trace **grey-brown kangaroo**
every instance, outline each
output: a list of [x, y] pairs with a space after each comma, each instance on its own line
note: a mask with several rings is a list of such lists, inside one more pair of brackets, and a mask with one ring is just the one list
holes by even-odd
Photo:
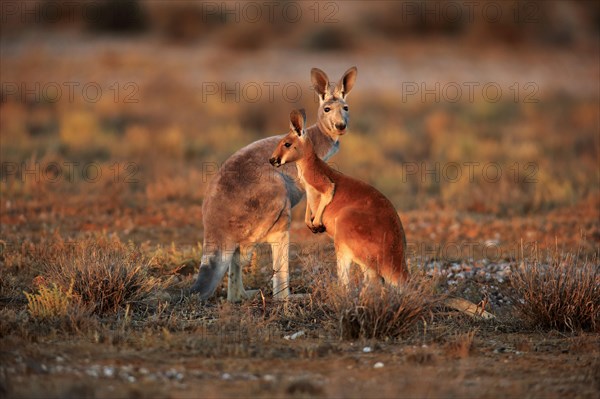
[[[289, 231], [291, 220], [291, 209], [301, 201], [305, 194], [294, 165], [286, 165], [276, 170], [269, 164], [268, 159], [284, 135], [277, 135], [254, 142], [235, 153], [223, 164], [219, 172], [210, 183], [203, 204], [204, 241], [202, 258], [198, 277], [192, 288], [192, 292], [199, 293], [201, 300], [210, 297], [229, 269], [227, 300], [234, 302], [240, 301], [248, 296], [243, 286], [241, 254], [249, 255], [257, 244], [267, 242], [271, 245], [273, 262], [273, 293], [275, 298], [282, 299], [289, 296]], [[354, 85], [357, 74], [356, 66], [346, 71], [337, 84], [331, 84], [326, 74], [318, 68], [311, 69], [311, 80], [319, 99], [317, 123], [307, 128], [306, 133], [312, 141], [316, 153], [322, 160], [327, 160], [337, 152], [339, 138], [346, 133], [349, 120], [349, 110], [345, 99]]]

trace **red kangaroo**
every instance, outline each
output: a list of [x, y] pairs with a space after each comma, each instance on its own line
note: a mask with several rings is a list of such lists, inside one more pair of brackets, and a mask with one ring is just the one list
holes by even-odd
[[[325, 232], [334, 239], [338, 277], [346, 287], [349, 282], [349, 270], [353, 262], [360, 266], [366, 279], [383, 278], [385, 282], [394, 286], [399, 286], [408, 280], [409, 276], [405, 255], [406, 247], [405, 234], [399, 217], [392, 203], [375, 188], [361, 181], [345, 175], [329, 167], [315, 152], [311, 139], [305, 132], [306, 115], [303, 110], [293, 110], [290, 115], [290, 132], [279, 141], [269, 162], [276, 167], [295, 161], [299, 178], [307, 193], [307, 204], [305, 216], [305, 222], [314, 233]], [[448, 298], [445, 302], [446, 306], [472, 316], [486, 319], [495, 317], [481, 307], [461, 298]]]
[[382, 277], [386, 282], [396, 286], [408, 279], [408, 272], [405, 255], [406, 239], [399, 216], [390, 201], [375, 188], [361, 181], [343, 174], [331, 168], [316, 155], [312, 142], [305, 130], [306, 115], [303, 110], [293, 110], [290, 116], [290, 131], [278, 144], [270, 160], [271, 164], [278, 167], [287, 163], [296, 162], [299, 178], [307, 193], [306, 224], [314, 233], [326, 231], [334, 240], [337, 262], [338, 276], [346, 286], [349, 281], [349, 269], [353, 261], [361, 267], [366, 278]]

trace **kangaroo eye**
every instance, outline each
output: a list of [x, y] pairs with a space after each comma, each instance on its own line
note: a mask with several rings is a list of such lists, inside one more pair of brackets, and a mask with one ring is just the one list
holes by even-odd
[[347, 105], [342, 108], [346, 111], [350, 110], [349, 109], [349, 108]]
[[283, 144], [285, 145], [285, 147], [289, 148], [291, 145], [292, 144], [288, 142], [288, 143]]
[[331, 108], [329, 107], [325, 107], [324, 110], [324, 112], [330, 112]]

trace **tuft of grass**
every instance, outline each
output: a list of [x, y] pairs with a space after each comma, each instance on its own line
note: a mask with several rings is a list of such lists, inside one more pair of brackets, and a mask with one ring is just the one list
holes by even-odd
[[83, 327], [89, 324], [90, 308], [82, 303], [81, 298], [73, 292], [73, 281], [67, 290], [55, 283], [48, 283], [44, 282], [39, 285], [36, 293], [32, 293], [24, 292], [27, 302], [27, 310], [32, 319], [50, 326], [57, 327], [69, 331], [78, 331]]
[[45, 278], [56, 285], [56, 289], [71, 293], [79, 298], [82, 304], [90, 309], [92, 313], [100, 315], [114, 313], [124, 308], [129, 304], [142, 302], [150, 298], [152, 293], [162, 288], [163, 283], [158, 279], [150, 276], [148, 272], [148, 261], [139, 250], [115, 240], [107, 240], [101, 237], [97, 240], [87, 239], [68, 247], [54, 259], [46, 265]]
[[534, 326], [546, 329], [553, 329], [574, 331], [581, 330], [600, 331], [600, 264], [596, 261], [578, 261], [576, 257], [567, 255], [562, 259], [556, 257], [546, 264], [536, 261], [529, 263], [523, 263], [513, 273], [511, 280], [513, 303], [522, 317]]
[[420, 321], [425, 321], [433, 315], [434, 308], [441, 304], [443, 298], [435, 293], [435, 286], [432, 281], [416, 273], [407, 284], [400, 288], [374, 282], [351, 282], [350, 287], [344, 287], [331, 279], [322, 279], [320, 285], [313, 292], [316, 301], [322, 303], [323, 314], [325, 318], [337, 326], [340, 336], [345, 339], [374, 339], [398, 338], [406, 335], [415, 329]]
[[30, 315], [37, 319], [52, 319], [63, 318], [69, 315], [79, 301], [73, 294], [73, 283], [69, 286], [68, 290], [65, 291], [54, 283], [49, 285], [41, 285], [37, 293], [30, 293], [24, 292], [28, 303], [27, 305]]

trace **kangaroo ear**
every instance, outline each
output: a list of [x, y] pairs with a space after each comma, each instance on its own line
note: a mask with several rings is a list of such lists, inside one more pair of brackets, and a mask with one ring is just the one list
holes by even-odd
[[321, 100], [324, 100], [325, 95], [327, 92], [329, 83], [329, 79], [325, 72], [324, 72], [318, 68], [311, 68], [311, 79], [314, 89], [319, 95]]
[[344, 99], [352, 89], [356, 80], [357, 74], [357, 69], [354, 65], [346, 71], [336, 86], [336, 92], [340, 94]]
[[303, 136], [304, 132], [304, 128], [306, 119], [306, 115], [304, 109], [297, 110], [295, 108], [290, 114], [290, 127], [299, 137]]

